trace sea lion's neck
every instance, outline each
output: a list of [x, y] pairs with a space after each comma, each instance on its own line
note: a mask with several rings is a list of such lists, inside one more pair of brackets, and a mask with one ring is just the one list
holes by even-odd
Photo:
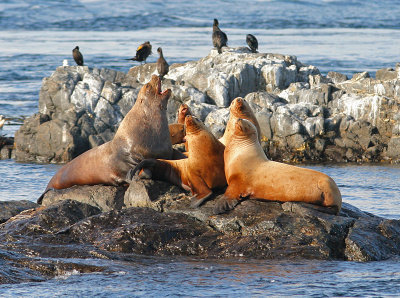
[[248, 159], [246, 158], [253, 159], [262, 156], [266, 156], [262, 148], [257, 139], [256, 135], [250, 136], [252, 137], [246, 136], [242, 136], [234, 135], [231, 140], [227, 146], [229, 152], [235, 156], [241, 156], [241, 158]]
[[193, 135], [199, 134], [200, 132], [204, 130], [204, 129], [197, 127], [189, 126], [191, 127], [187, 126], [186, 129], [186, 133], [188, 136]]

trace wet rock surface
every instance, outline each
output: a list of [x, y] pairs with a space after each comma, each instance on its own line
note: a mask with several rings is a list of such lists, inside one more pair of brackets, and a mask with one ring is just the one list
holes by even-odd
[[[260, 124], [264, 149], [269, 157], [274, 160], [295, 162], [308, 161], [363, 162], [396, 162], [400, 160], [400, 117], [399, 111], [400, 89], [399, 68], [378, 70], [374, 79], [367, 72], [355, 74], [351, 79], [337, 72], [329, 72], [325, 78], [315, 66], [302, 64], [295, 56], [264, 53], [250, 53], [247, 48], [226, 48], [220, 56], [214, 49], [203, 59], [182, 64], [173, 64], [163, 81], [163, 88], [169, 88], [173, 91], [168, 106], [168, 119], [174, 123], [177, 110], [181, 102], [187, 103], [195, 116], [200, 117], [218, 138], [222, 135], [229, 115], [228, 106], [236, 96], [245, 97], [255, 112]], [[113, 136], [120, 122], [133, 105], [140, 88], [156, 71], [156, 64], [149, 64], [133, 67], [127, 74], [107, 69], [99, 69], [82, 66], [58, 67], [50, 77], [44, 79], [39, 98], [39, 113], [27, 119], [15, 136], [17, 161], [66, 162], [84, 151], [110, 140]]]
[[65, 271], [87, 272], [108, 271], [107, 266], [92, 265], [87, 259], [124, 260], [133, 256], [187, 256], [205, 258], [304, 259], [367, 261], [381, 260], [400, 255], [400, 221], [385, 219], [360, 210], [351, 205], [344, 203], [339, 216], [328, 214], [325, 208], [302, 203], [263, 202], [254, 200], [243, 201], [231, 212], [215, 216], [212, 211], [219, 194], [199, 208], [195, 209], [190, 208], [190, 196], [178, 188], [167, 183], [149, 180], [133, 180], [123, 197], [121, 188], [106, 186], [89, 186], [66, 189], [62, 193], [49, 191], [43, 200], [47, 205], [24, 211], [0, 225], [0, 262], [4, 269], [0, 276], [0, 283], [24, 281], [38, 281], [53, 277]]
[[12, 217], [20, 213], [25, 210], [30, 209], [37, 207], [38, 207], [38, 204], [32, 202], [27, 200], [21, 200], [19, 201], [0, 201], [0, 224], [6, 221]]
[[8, 159], [15, 158], [15, 154], [14, 137], [9, 137], [1, 136], [0, 134], [0, 160], [4, 159]]

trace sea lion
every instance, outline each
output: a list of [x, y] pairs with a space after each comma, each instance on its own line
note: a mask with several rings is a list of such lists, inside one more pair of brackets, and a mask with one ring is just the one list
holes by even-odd
[[253, 123], [245, 119], [236, 119], [234, 132], [231, 136], [224, 153], [225, 170], [228, 186], [224, 194], [218, 201], [214, 210], [216, 214], [225, 212], [232, 209], [244, 198], [285, 202], [289, 201], [296, 202], [303, 202], [328, 207], [337, 214], [340, 210], [342, 201], [341, 194], [334, 180], [328, 176], [320, 172], [313, 170], [271, 161], [267, 158], [258, 140], [257, 130]]
[[258, 121], [249, 105], [245, 99], [238, 97], [231, 102], [230, 107], [230, 114], [228, 122], [223, 136], [218, 140], [226, 146], [228, 141], [231, 137], [235, 128], [235, 124], [236, 120], [240, 118], [250, 120], [256, 127], [259, 138], [261, 135], [260, 127]]
[[185, 138], [185, 132], [186, 134], [185, 126], [184, 124], [176, 123], [171, 123], [173, 124], [169, 124], [169, 129], [170, 137], [172, 145], [179, 144], [183, 143]]
[[99, 184], [112, 185], [116, 186], [126, 182], [126, 175], [130, 169], [135, 167], [141, 159], [150, 158], [161, 158], [172, 159], [174, 154], [170, 138], [166, 109], [168, 100], [171, 94], [170, 88], [161, 93], [161, 81], [158, 76], [153, 75], [150, 81], [141, 88], [136, 101], [134, 105], [122, 121], [114, 137], [111, 141], [89, 150], [78, 156], [63, 166], [52, 178], [48, 184], [44, 194], [50, 189], [62, 189], [70, 187], [74, 185], [92, 185]]
[[185, 117], [188, 115], [192, 115], [190, 109], [188, 105], [184, 103], [182, 103], [179, 108], [178, 113], [177, 119], [177, 123], [184, 124], [185, 122]]
[[213, 194], [212, 189], [214, 189], [226, 186], [226, 181], [224, 169], [224, 159], [223, 154], [225, 146], [219, 142], [200, 120], [190, 115], [185, 118], [186, 134], [186, 141], [188, 148], [188, 158], [177, 160], [153, 159], [142, 160], [130, 174], [131, 180], [137, 171], [145, 170], [140, 177], [146, 175], [156, 180], [160, 180], [167, 181], [181, 187], [186, 190], [191, 190], [193, 195], [192, 200], [192, 206], [195, 207], [199, 206]]
[[149, 55], [152, 54], [152, 46], [149, 41], [146, 41], [138, 47], [136, 51], [136, 55], [132, 58], [126, 59], [135, 61], [142, 62], [144, 61], [146, 64], [146, 60]]
[[159, 57], [156, 64], [157, 64], [157, 70], [161, 79], [168, 73], [169, 69], [169, 65], [165, 59], [163, 55], [163, 52], [161, 47], [160, 46], [157, 50], [158, 54], [159, 52]]
[[221, 31], [219, 27], [219, 23], [217, 19], [214, 19], [213, 26], [212, 40], [213, 46], [217, 48], [219, 54], [223, 53], [222, 52], [221, 48], [225, 46], [227, 46], [228, 39], [226, 34], [222, 31]]
[[76, 46], [72, 51], [74, 61], [75, 61], [78, 66], [83, 66], [84, 64], [83, 56], [79, 50], [79, 46]]
[[248, 45], [250, 49], [253, 53], [257, 53], [258, 45], [258, 41], [255, 36], [251, 34], [247, 34], [246, 38], [246, 42]]
[[179, 108], [178, 111], [177, 119], [177, 123], [169, 124], [169, 128], [172, 145], [183, 143], [185, 137], [186, 131], [184, 123], [185, 123], [185, 118], [187, 115], [191, 115], [191, 114], [190, 110], [187, 104], [182, 103]]

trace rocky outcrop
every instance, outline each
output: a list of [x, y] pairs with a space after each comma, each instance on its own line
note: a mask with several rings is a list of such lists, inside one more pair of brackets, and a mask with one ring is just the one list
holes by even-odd
[[0, 224], [6, 221], [12, 217], [22, 212], [22, 211], [34, 208], [39, 206], [37, 204], [30, 201], [25, 200], [22, 200], [18, 201], [0, 201]]
[[[190, 206], [190, 196], [184, 193], [178, 188], [165, 182], [135, 179], [129, 186], [123, 198], [117, 193], [123, 193], [120, 188], [108, 186], [77, 187], [59, 192], [50, 191], [43, 197], [43, 205], [45, 209], [33, 214], [30, 219], [24, 218], [23, 224], [14, 219], [7, 222], [0, 228], [0, 233], [27, 235], [31, 225], [36, 224], [36, 239], [41, 239], [41, 233], [47, 237], [51, 235], [52, 243], [62, 242], [63, 237], [70, 239], [71, 243], [84, 244], [97, 251], [154, 255], [171, 255], [221, 258], [240, 257], [267, 259], [330, 259], [360, 261], [383, 260], [395, 255], [400, 255], [400, 221], [385, 219], [360, 210], [346, 203], [338, 216], [330, 214], [326, 208], [302, 203], [293, 203], [265, 202], [250, 200], [244, 201], [231, 212], [220, 215], [214, 215], [212, 210], [218, 198], [212, 199], [199, 208], [193, 210]], [[98, 212], [79, 221], [70, 222], [70, 216], [64, 204], [79, 206]], [[47, 219], [49, 210], [63, 208], [59, 218], [53, 220]], [[39, 219], [46, 222], [45, 228], [38, 222]], [[47, 233], [40, 232], [41, 228]], [[79, 189], [80, 195], [76, 196]], [[109, 208], [116, 205], [115, 209]]]
[[[84, 186], [46, 193], [41, 207], [33, 203], [19, 205], [14, 202], [0, 202], [5, 210], [14, 208], [11, 213], [1, 214], [5, 221], [0, 226], [0, 284], [35, 281], [41, 281], [71, 272], [80, 273], [112, 271], [106, 262], [87, 262], [87, 259], [122, 260], [137, 259], [137, 255], [150, 256], [185, 256], [202, 258], [304, 259], [364, 261], [383, 260], [400, 255], [400, 221], [385, 219], [360, 210], [344, 202], [339, 216], [330, 214], [325, 208], [303, 203], [264, 202], [252, 200], [244, 201], [228, 214], [214, 215], [212, 211], [217, 198], [212, 199], [196, 210], [190, 207], [190, 196], [168, 183], [149, 180], [133, 180], [127, 190], [110, 186]], [[28, 207], [35, 208], [21, 211]]]
[[[194, 114], [206, 123], [217, 137], [222, 135], [229, 115], [228, 106], [236, 96], [245, 97], [253, 108], [260, 123], [264, 150], [271, 159], [291, 161], [338, 161], [371, 162], [400, 160], [400, 115], [399, 111], [400, 89], [400, 67], [379, 70], [373, 79], [366, 73], [355, 74], [351, 79], [340, 73], [330, 72], [325, 78], [315, 66], [301, 64], [296, 57], [277, 54], [249, 53], [247, 48], [227, 48], [221, 55], [213, 49], [209, 55], [197, 61], [171, 65], [169, 73], [163, 80], [163, 88], [171, 88], [173, 94], [168, 105], [169, 122], [174, 122], [177, 108], [181, 102], [186, 102]], [[157, 71], [154, 63], [134, 67], [126, 74], [112, 70], [83, 67], [60, 67], [48, 78], [44, 78], [39, 100], [39, 113], [28, 119], [15, 136], [17, 161], [65, 162], [86, 150], [110, 140], [123, 117], [132, 106], [140, 87]]]
[[8, 137], [0, 136], [0, 159], [6, 159], [15, 158], [15, 154], [14, 139], [13, 137]]

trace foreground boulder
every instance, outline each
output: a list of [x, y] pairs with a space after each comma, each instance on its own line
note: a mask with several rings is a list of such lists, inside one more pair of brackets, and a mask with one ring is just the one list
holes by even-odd
[[[314, 161], [361, 162], [400, 161], [400, 118], [399, 113], [400, 87], [399, 68], [378, 70], [375, 80], [367, 73], [356, 74], [350, 79], [340, 73], [330, 72], [325, 78], [316, 67], [299, 62], [295, 56], [264, 53], [250, 53], [247, 48], [226, 48], [221, 55], [214, 49], [205, 57], [197, 61], [171, 65], [170, 70], [163, 80], [163, 88], [171, 88], [173, 95], [169, 101], [168, 108], [169, 122], [175, 121], [176, 112], [181, 102], [187, 103], [196, 117], [201, 118], [217, 137], [222, 136], [229, 114], [228, 108], [231, 101], [238, 96], [245, 97], [253, 109], [260, 123], [264, 150], [271, 159], [290, 161]], [[121, 120], [133, 105], [140, 88], [156, 71], [156, 64], [149, 64], [133, 67], [127, 74], [107, 69], [88, 68], [84, 66], [58, 67], [50, 77], [44, 79], [39, 98], [39, 113], [27, 119], [15, 136], [17, 161], [66, 162], [79, 154], [112, 138]]]
[[[0, 225], [0, 249], [9, 253], [19, 253], [23, 258], [32, 255], [42, 258], [101, 258], [116, 259], [123, 258], [132, 253], [141, 255], [164, 256], [192, 256], [204, 258], [305, 259], [366, 261], [381, 260], [400, 255], [400, 221], [386, 219], [364, 212], [346, 203], [338, 216], [327, 213], [325, 208], [303, 203], [294, 203], [264, 202], [252, 200], [243, 201], [231, 212], [215, 216], [212, 211], [217, 199], [212, 199], [199, 208], [195, 209], [190, 208], [190, 196], [168, 183], [149, 180], [134, 180], [121, 198], [121, 188], [108, 186], [78, 187], [55, 192], [49, 191], [43, 199], [43, 206], [23, 212]], [[80, 189], [79, 197], [76, 193]]]

